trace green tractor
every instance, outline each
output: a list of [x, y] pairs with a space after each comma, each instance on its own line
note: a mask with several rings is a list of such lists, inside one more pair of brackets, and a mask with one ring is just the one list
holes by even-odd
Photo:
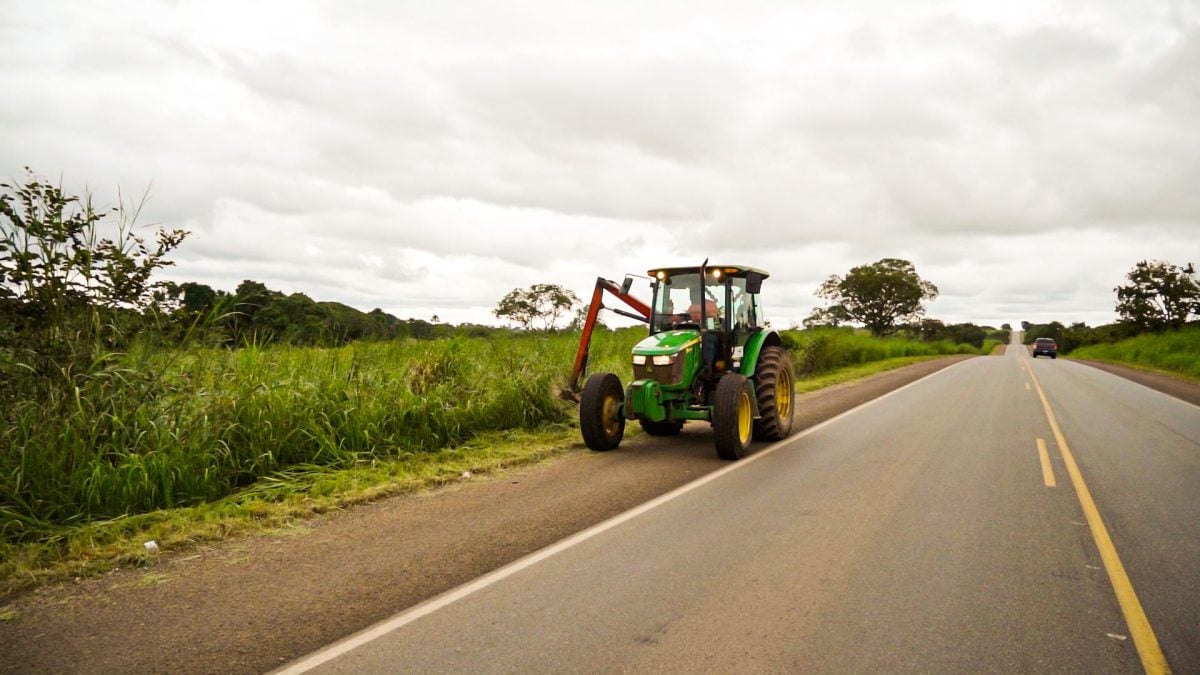
[[649, 322], [649, 335], [632, 349], [633, 381], [625, 388], [613, 373], [592, 373], [578, 397], [581, 433], [588, 447], [598, 452], [617, 448], [623, 437], [626, 420], [636, 420], [648, 434], [663, 436], [678, 434], [687, 421], [711, 422], [718, 456], [732, 461], [745, 456], [752, 440], [779, 441], [791, 432], [795, 396], [792, 365], [778, 333], [765, 327], [759, 293], [768, 273], [754, 267], [706, 264], [697, 267], [650, 269], [653, 297], [649, 306], [628, 295], [631, 278], [621, 287], [606, 279], [598, 279], [571, 381], [572, 391], [586, 367], [588, 347], [604, 289], [634, 308], [638, 314], [615, 310], [621, 314]]

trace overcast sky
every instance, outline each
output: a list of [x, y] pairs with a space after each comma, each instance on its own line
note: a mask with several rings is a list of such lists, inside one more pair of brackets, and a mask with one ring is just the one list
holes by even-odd
[[71, 191], [91, 190], [102, 204], [152, 188], [140, 222], [190, 230], [166, 277], [231, 290], [242, 280], [407, 317], [496, 324], [489, 311], [508, 290], [539, 282], [560, 283], [585, 298], [595, 278], [712, 260], [766, 268], [765, 305], [776, 327], [800, 322], [819, 303], [813, 293], [824, 278], [885, 257], [906, 258], [942, 292], [927, 314], [949, 322], [1084, 321], [1092, 325], [1115, 321], [1113, 288], [1141, 258], [1200, 263], [1200, 2], [579, 2], [0, 2], [0, 178], [21, 180], [26, 165]]

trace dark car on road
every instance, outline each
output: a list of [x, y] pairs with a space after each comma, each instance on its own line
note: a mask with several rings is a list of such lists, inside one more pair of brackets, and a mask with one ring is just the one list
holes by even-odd
[[1057, 351], [1057, 346], [1055, 341], [1050, 338], [1037, 338], [1033, 345], [1032, 354], [1033, 358], [1043, 355], [1048, 356], [1053, 359], [1056, 359]]

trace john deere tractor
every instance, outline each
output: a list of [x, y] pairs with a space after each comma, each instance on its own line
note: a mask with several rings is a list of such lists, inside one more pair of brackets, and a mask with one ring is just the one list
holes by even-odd
[[631, 279], [620, 287], [608, 280], [598, 279], [571, 381], [573, 389], [586, 366], [591, 334], [604, 290], [611, 292], [638, 312], [617, 312], [649, 322], [649, 335], [632, 348], [633, 379], [625, 388], [614, 373], [596, 373], [589, 376], [578, 398], [581, 431], [586, 444], [594, 451], [608, 451], [620, 445], [627, 420], [636, 420], [649, 435], [677, 435], [687, 421], [704, 421], [712, 424], [718, 456], [732, 461], [745, 456], [752, 440], [775, 441], [785, 438], [791, 431], [794, 401], [792, 365], [778, 333], [765, 327], [759, 293], [768, 273], [757, 268], [735, 265], [710, 265], [706, 263], [696, 267], [650, 269], [653, 297], [649, 306], [628, 295]]

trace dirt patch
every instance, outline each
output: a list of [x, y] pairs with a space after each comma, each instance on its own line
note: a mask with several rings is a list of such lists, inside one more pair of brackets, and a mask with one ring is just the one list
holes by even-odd
[[[150, 569], [118, 570], [101, 578], [43, 588], [15, 598], [7, 607], [11, 617], [0, 624], [0, 672], [117, 672], [255, 673], [267, 671], [727, 465], [716, 457], [708, 424], [694, 424], [674, 439], [639, 436], [608, 453], [591, 453], [579, 445], [568, 454], [543, 464], [469, 481], [428, 493], [398, 497], [316, 518], [279, 532], [231, 541], [177, 557], [167, 554]], [[936, 359], [798, 396], [797, 430], [809, 427], [968, 357]]]

